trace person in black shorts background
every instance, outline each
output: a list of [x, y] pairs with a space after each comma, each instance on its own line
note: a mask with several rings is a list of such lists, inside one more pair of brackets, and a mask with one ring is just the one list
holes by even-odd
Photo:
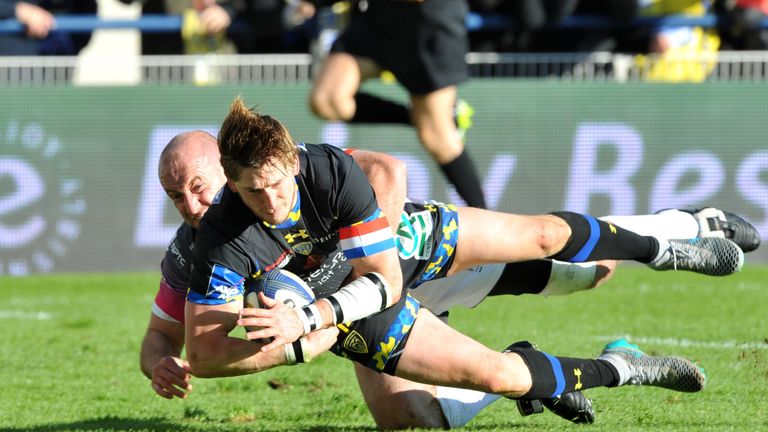
[[[465, 18], [468, 8], [464, 0], [431, 0], [421, 1], [399, 0], [370, 0], [360, 3], [360, 12], [353, 13], [349, 26], [336, 41], [315, 80], [310, 96], [310, 107], [319, 117], [333, 121], [347, 121], [351, 123], [377, 123], [412, 124], [416, 129], [420, 142], [439, 164], [442, 171], [466, 203], [471, 207], [485, 208], [486, 204], [481, 184], [475, 167], [464, 147], [463, 133], [468, 126], [471, 109], [464, 103], [457, 103], [457, 85], [469, 78], [465, 58], [468, 48], [468, 40]], [[359, 91], [362, 81], [379, 75], [383, 69], [391, 71], [410, 96], [410, 107]]]

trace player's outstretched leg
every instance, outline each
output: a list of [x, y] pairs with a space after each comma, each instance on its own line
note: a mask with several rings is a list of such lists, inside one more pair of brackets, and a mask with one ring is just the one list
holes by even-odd
[[737, 272], [743, 267], [744, 259], [744, 254], [740, 247], [732, 241], [724, 238], [712, 237], [708, 238], [698, 238], [682, 240], [659, 240], [661, 253], [647, 265], [656, 270], [687, 270], [712, 276], [725, 276]]
[[699, 209], [687, 209], [682, 211], [689, 213], [695, 217], [699, 225], [700, 237], [720, 237], [732, 240], [746, 253], [753, 251], [759, 247], [761, 241], [760, 234], [754, 226], [736, 214], [724, 211], [711, 207]]
[[698, 392], [704, 388], [706, 381], [706, 375], [701, 367], [689, 360], [682, 357], [672, 356], [650, 356], [641, 351], [636, 344], [630, 344], [625, 338], [609, 343], [598, 358], [611, 363], [617, 370], [619, 374], [619, 385], [641, 385], [654, 386], [684, 392]]

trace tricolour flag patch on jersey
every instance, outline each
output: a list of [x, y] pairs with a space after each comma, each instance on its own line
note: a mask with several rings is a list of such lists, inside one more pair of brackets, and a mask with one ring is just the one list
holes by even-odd
[[395, 247], [394, 239], [389, 225], [386, 218], [379, 209], [373, 216], [363, 221], [350, 226], [341, 228], [339, 232], [340, 243], [345, 256], [349, 259], [359, 258], [372, 255], [386, 250]]

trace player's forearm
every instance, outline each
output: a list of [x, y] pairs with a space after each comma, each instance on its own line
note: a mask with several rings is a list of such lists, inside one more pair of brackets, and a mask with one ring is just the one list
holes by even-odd
[[140, 366], [143, 373], [147, 378], [151, 379], [154, 366], [163, 358], [167, 356], [180, 357], [180, 349], [176, 349], [166, 336], [160, 332], [150, 329], [149, 328], [143, 340], [140, 355]]
[[[311, 316], [315, 314], [319, 315], [317, 328], [327, 328], [340, 323], [354, 321], [368, 317], [390, 306], [398, 301], [402, 293], [402, 275], [396, 255], [393, 250], [378, 254], [382, 256], [375, 259], [376, 265], [371, 266], [368, 258], [358, 260], [353, 265], [356, 274], [361, 275], [330, 296], [298, 311], [300, 318], [305, 325], [305, 332], [314, 328], [307, 329], [306, 325], [307, 321], [306, 316], [310, 316], [309, 322], [313, 321]], [[387, 258], [383, 255], [391, 253], [398, 265], [392, 264], [392, 257]]]
[[207, 378], [246, 375], [255, 373], [275, 367], [287, 364], [284, 350], [275, 349], [264, 353], [261, 349], [263, 343], [230, 337], [225, 337], [212, 344], [208, 344], [208, 348], [198, 347], [195, 343], [190, 341], [187, 350], [188, 360], [194, 375]]

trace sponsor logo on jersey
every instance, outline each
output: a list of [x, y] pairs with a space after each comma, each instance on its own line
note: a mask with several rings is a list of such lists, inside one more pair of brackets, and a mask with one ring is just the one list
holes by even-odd
[[336, 233], [334, 232], [335, 233], [330, 233], [324, 236], [317, 238], [313, 238], [311, 239], [312, 243], [318, 244], [319, 243], [323, 243], [332, 239], [336, 237]]
[[205, 298], [213, 303], [217, 301], [224, 303], [241, 299], [244, 291], [244, 284], [245, 278], [237, 273], [221, 265], [214, 264], [211, 273]]
[[291, 247], [296, 253], [307, 256], [310, 255], [313, 249], [313, 243], [310, 241], [306, 241], [308, 242], [304, 242], [291, 246]]
[[291, 244], [295, 242], [297, 238], [300, 239], [305, 239], [309, 238], [309, 235], [305, 229], [300, 229], [296, 232], [290, 232], [285, 234], [284, 237], [286, 241], [290, 244]]
[[432, 255], [433, 245], [433, 219], [429, 210], [409, 214], [403, 213], [401, 216], [401, 220], [396, 233], [395, 243], [399, 254], [402, 259], [427, 259]]
[[179, 247], [176, 236], [168, 247], [168, 249], [171, 253], [175, 259], [179, 267], [183, 268], [186, 267], [186, 259], [182, 254]]

